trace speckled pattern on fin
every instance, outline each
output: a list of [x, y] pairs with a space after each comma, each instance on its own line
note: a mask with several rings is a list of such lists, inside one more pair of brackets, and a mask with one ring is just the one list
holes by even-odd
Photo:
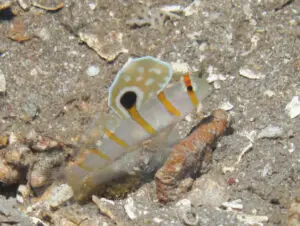
[[136, 94], [137, 98], [136, 104], [137, 110], [150, 98], [158, 94], [162, 90], [164, 89], [171, 79], [173, 75], [173, 72], [170, 64], [150, 56], [143, 57], [134, 59], [128, 61], [124, 66], [118, 73], [114, 81], [109, 90], [108, 104], [120, 117], [125, 118], [130, 117], [126, 109], [121, 105], [120, 100], [124, 93], [132, 91]]

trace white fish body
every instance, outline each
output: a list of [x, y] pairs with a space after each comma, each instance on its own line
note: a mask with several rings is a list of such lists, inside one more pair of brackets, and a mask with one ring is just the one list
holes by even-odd
[[[156, 59], [152, 57], [143, 57], [128, 62], [117, 75], [116, 80], [110, 88], [109, 93], [109, 105], [116, 112], [108, 116], [98, 116], [84, 137], [86, 145], [81, 150], [75, 162], [71, 163], [67, 168], [66, 173], [68, 183], [72, 186], [75, 194], [82, 194], [82, 191], [91, 189], [109, 180], [110, 175], [113, 171], [108, 166], [124, 155], [133, 150], [132, 147], [136, 146], [143, 141], [156, 135], [161, 131], [173, 124], [177, 122], [194, 109], [211, 92], [210, 87], [205, 79], [195, 77], [188, 75], [184, 75], [182, 80], [167, 88], [166, 87], [172, 76], [172, 70], [169, 64]], [[153, 80], [155, 81], [151, 83], [151, 90], [146, 83]], [[125, 79], [121, 76], [125, 76], [127, 82], [119, 82]]]

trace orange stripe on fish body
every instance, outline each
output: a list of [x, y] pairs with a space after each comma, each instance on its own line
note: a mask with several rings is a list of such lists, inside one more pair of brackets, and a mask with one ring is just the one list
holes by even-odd
[[166, 97], [163, 91], [158, 94], [158, 98], [160, 101], [165, 107], [169, 113], [178, 117], [182, 116], [181, 115], [181, 114], [172, 104]]
[[183, 79], [184, 81], [185, 87], [186, 85], [187, 92], [189, 96], [191, 101], [195, 107], [197, 107], [199, 102], [198, 101], [196, 94], [195, 94], [193, 85], [189, 74], [185, 74]]

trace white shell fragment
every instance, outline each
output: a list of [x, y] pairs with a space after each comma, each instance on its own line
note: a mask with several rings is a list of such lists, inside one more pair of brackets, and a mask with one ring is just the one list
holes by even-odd
[[98, 34], [91, 31], [92, 32], [79, 32], [79, 36], [82, 41], [84, 42], [91, 48], [102, 58], [109, 62], [115, 60], [118, 55], [122, 53], [126, 53], [129, 51], [123, 46], [122, 39], [123, 35], [124, 34], [113, 31], [110, 32], [106, 35], [101, 37], [102, 36]]
[[0, 93], [2, 93], [6, 92], [6, 80], [4, 75], [0, 69]]
[[170, 16], [171, 18], [173, 17], [178, 19], [182, 18], [177, 14], [182, 14], [184, 11], [184, 7], [180, 5], [165, 5], [167, 6], [162, 6], [160, 9], [160, 11], [166, 15]]
[[87, 70], [86, 72], [89, 77], [93, 77], [99, 74], [100, 72], [100, 67], [96, 65], [90, 65], [87, 69]]
[[224, 75], [219, 73], [217, 73], [217, 68], [215, 68], [212, 66], [210, 64], [207, 70], [208, 75], [207, 80], [209, 83], [213, 83], [214, 88], [216, 89], [220, 89], [221, 87], [221, 81], [227, 80], [225, 79], [229, 76], [228, 75]]
[[61, 205], [67, 201], [73, 196], [73, 192], [71, 187], [69, 185], [65, 184], [61, 184], [61, 185], [52, 186], [43, 194], [42, 199], [43, 199], [47, 202], [50, 207], [55, 208]]
[[268, 216], [249, 215], [247, 214], [238, 214], [237, 217], [238, 220], [247, 224], [252, 225], [259, 225], [261, 223], [269, 221]]
[[282, 128], [281, 128], [277, 126], [269, 125], [269, 126], [265, 128], [259, 133], [257, 137], [258, 139], [265, 138], [277, 138], [282, 136], [283, 135], [283, 131]]
[[134, 201], [131, 197], [126, 200], [127, 202], [124, 206], [124, 208], [128, 216], [131, 220], [133, 220], [137, 218], [137, 213], [136, 215], [137, 210], [135, 204], [134, 205]]
[[271, 90], [266, 90], [263, 94], [268, 97], [273, 97], [275, 94], [275, 92]]
[[28, 11], [30, 7], [30, 1], [28, 0], [17, 0], [18, 3], [23, 10]]
[[288, 149], [289, 154], [290, 153], [293, 153], [296, 149], [296, 147], [294, 143], [288, 142], [287, 145], [284, 146], [284, 149]]
[[300, 115], [300, 96], [294, 96], [291, 101], [287, 104], [285, 110], [286, 114], [288, 114], [291, 119], [292, 117], [292, 119]]
[[234, 107], [229, 101], [225, 101], [221, 103], [220, 103], [218, 108], [223, 110], [228, 111], [232, 110]]
[[240, 68], [239, 70], [239, 74], [244, 77], [251, 79], [262, 79], [266, 76], [264, 74], [257, 72], [252, 71], [251, 69], [247, 68], [243, 67], [245, 68]]
[[200, 11], [200, 2], [201, 4], [200, 0], [194, 0], [192, 3], [187, 6], [184, 10], [184, 15], [186, 16], [190, 16], [199, 11]]
[[219, 80], [222, 81], [226, 80], [226, 78], [227, 76], [222, 75], [224, 74], [216, 73], [217, 69], [218, 68], [215, 68], [212, 66], [210, 64], [207, 70], [207, 72], [209, 75], [207, 79], [208, 82], [211, 83]]
[[238, 210], [242, 210], [243, 208], [243, 204], [241, 204], [242, 199], [241, 201], [241, 199], [236, 199], [238, 200], [229, 201], [231, 202], [226, 202], [222, 203], [222, 206], [229, 210], [233, 210], [231, 209]]

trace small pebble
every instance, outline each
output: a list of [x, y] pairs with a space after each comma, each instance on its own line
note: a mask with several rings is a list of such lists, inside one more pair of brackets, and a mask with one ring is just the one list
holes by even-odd
[[38, 188], [43, 186], [47, 184], [48, 184], [49, 180], [48, 176], [46, 175], [44, 175], [46, 174], [40, 171], [42, 170], [33, 170], [30, 175], [30, 184], [32, 188]]
[[300, 96], [294, 96], [291, 101], [287, 104], [285, 110], [286, 114], [288, 114], [291, 119], [295, 118], [300, 115]]
[[0, 182], [1, 182], [8, 185], [13, 184], [18, 182], [20, 178], [20, 172], [10, 165], [9, 165], [4, 161], [1, 158], [0, 160]]
[[99, 74], [100, 72], [100, 67], [96, 65], [91, 65], [87, 68], [86, 72], [88, 76], [93, 77]]
[[31, 102], [25, 102], [27, 103], [23, 104], [22, 109], [24, 114], [23, 118], [25, 121], [29, 121], [33, 119], [37, 116], [38, 116], [40, 108], [39, 110], [39, 108], [35, 103]]

